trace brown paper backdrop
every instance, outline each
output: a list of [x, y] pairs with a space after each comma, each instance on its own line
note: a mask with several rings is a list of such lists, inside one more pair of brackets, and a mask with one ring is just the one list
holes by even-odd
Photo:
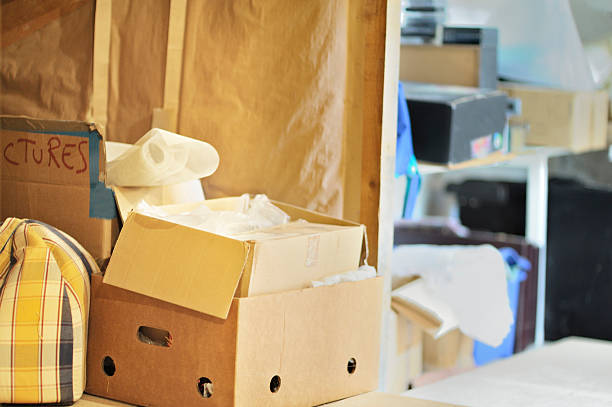
[[221, 163], [216, 173], [203, 182], [208, 197], [246, 193], [265, 193], [270, 197], [336, 215], [342, 215], [344, 178], [343, 170], [344, 108], [347, 61], [348, 0], [270, 1], [255, 2], [246, 0], [226, 1], [209, 0], [188, 2], [182, 86], [179, 117], [179, 131], [184, 135], [208, 141], [220, 151]]
[[[345, 196], [359, 197], [361, 174], [361, 150], [363, 98], [363, 2], [346, 0], [262, 1], [236, 0], [230, 1], [188, 0], [182, 82], [178, 123], [180, 133], [210, 142], [220, 153], [221, 163], [217, 172], [203, 182], [208, 197], [264, 192], [272, 198], [339, 216], [359, 219], [359, 200], [345, 202]], [[86, 120], [91, 91], [94, 1], [61, 0], [66, 4], [64, 14], [2, 50], [0, 112], [47, 118]], [[134, 142], [150, 128], [153, 108], [162, 107], [170, 0], [113, 0], [109, 78], [107, 140]]]
[[[2, 1], [2, 24], [3, 44], [0, 50], [0, 114], [26, 115], [41, 118], [75, 120], [86, 120], [91, 92], [91, 83], [93, 35], [93, 18], [94, 2], [61, 1], [40, 3], [29, 1]], [[4, 45], [5, 37], [10, 39]]]
[[106, 135], [107, 140], [133, 143], [145, 134], [151, 126], [153, 108], [162, 107], [168, 31], [169, 0], [113, 0], [112, 5], [112, 18], [109, 79], [108, 120]]

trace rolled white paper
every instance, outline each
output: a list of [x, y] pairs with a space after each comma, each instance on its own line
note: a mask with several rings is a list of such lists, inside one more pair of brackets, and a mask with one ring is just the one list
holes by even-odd
[[156, 186], [160, 185], [177, 184], [211, 175], [217, 168], [219, 164], [219, 156], [216, 150], [208, 143], [179, 135], [165, 130], [154, 128], [149, 131], [130, 148], [118, 157], [107, 164], [107, 181], [110, 185], [132, 187]]

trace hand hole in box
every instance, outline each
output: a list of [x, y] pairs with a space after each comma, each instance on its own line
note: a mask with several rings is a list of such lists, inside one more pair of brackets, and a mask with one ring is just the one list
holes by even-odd
[[357, 363], [355, 358], [350, 358], [347, 364], [347, 370], [349, 374], [352, 374], [356, 371], [356, 367]]
[[273, 393], [275, 393], [279, 391], [281, 384], [281, 378], [277, 375], [276, 375], [271, 379], [270, 384], [270, 391]]
[[116, 371], [116, 367], [114, 361], [111, 357], [107, 356], [103, 359], [103, 363], [102, 366], [104, 371], [107, 376], [112, 376], [114, 375]]
[[213, 384], [211, 380], [209, 378], [205, 377], [201, 377], [198, 379], [198, 383], [197, 385], [198, 391], [203, 398], [208, 398], [212, 397], [213, 391]]
[[137, 333], [138, 338], [141, 342], [152, 345], [164, 347], [170, 347], [172, 344], [172, 335], [168, 331], [160, 329], [144, 326], [140, 326]]

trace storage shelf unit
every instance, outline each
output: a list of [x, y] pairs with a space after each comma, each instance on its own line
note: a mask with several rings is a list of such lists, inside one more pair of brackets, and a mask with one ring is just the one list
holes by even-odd
[[544, 344], [544, 325], [546, 274], [546, 258], [548, 199], [548, 158], [569, 154], [568, 150], [555, 147], [525, 147], [518, 152], [506, 153], [494, 153], [486, 157], [457, 164], [446, 165], [418, 162], [419, 173], [424, 176], [452, 171], [469, 169], [478, 170], [484, 170], [496, 167], [515, 167], [527, 169], [526, 227], [526, 239], [539, 247], [540, 251], [538, 269], [538, 289], [536, 313], [535, 347]]

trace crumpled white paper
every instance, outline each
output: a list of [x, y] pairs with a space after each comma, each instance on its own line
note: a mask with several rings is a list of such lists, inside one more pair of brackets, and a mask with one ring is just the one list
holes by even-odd
[[122, 187], [143, 187], [176, 184], [205, 177], [214, 173], [219, 164], [219, 156], [215, 148], [208, 143], [176, 134], [165, 130], [154, 128], [149, 131], [132, 146], [116, 158], [108, 162], [106, 170], [108, 184]]
[[499, 346], [510, 330], [513, 319], [507, 294], [506, 269], [505, 263], [499, 251], [490, 245], [470, 246], [402, 245], [395, 248], [393, 255], [392, 268], [394, 276], [403, 277], [418, 275], [423, 279], [428, 293], [437, 301], [441, 301], [448, 305], [462, 332], [471, 337], [491, 346]]
[[266, 195], [260, 195], [250, 198], [247, 193], [241, 196], [247, 203], [243, 211], [213, 211], [204, 204], [198, 206], [189, 212], [174, 214], [167, 213], [163, 207], [154, 206], [142, 201], [136, 206], [135, 210], [140, 213], [182, 225], [226, 236], [235, 236], [242, 233], [251, 232], [288, 223], [291, 217], [270, 202]]
[[364, 280], [370, 278], [376, 277], [376, 270], [373, 266], [363, 265], [356, 270], [334, 275], [327, 277], [322, 280], [318, 281], [312, 281], [311, 283], [312, 287], [328, 286], [337, 284], [345, 282], [351, 282]]

